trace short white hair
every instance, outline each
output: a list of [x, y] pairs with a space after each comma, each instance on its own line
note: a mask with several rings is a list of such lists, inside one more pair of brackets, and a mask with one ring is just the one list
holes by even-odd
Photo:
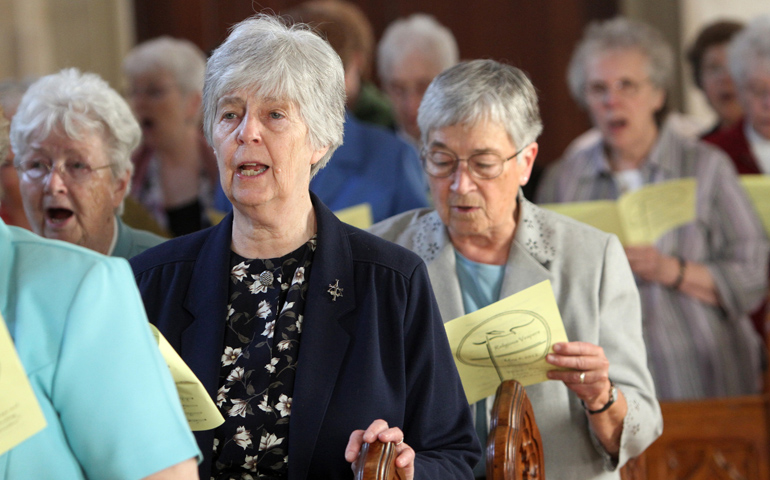
[[200, 93], [203, 88], [206, 61], [206, 57], [202, 50], [189, 40], [173, 38], [169, 36], [162, 36], [144, 42], [136, 46], [128, 53], [123, 62], [123, 69], [125, 74], [130, 77], [160, 70], [168, 72], [173, 78], [183, 93]]
[[82, 140], [85, 135], [100, 134], [105, 142], [113, 178], [133, 173], [133, 166], [130, 156], [141, 140], [141, 130], [126, 101], [100, 77], [93, 73], [82, 73], [73, 67], [41, 78], [32, 84], [22, 98], [16, 114], [11, 122], [10, 139], [12, 148], [16, 155], [16, 165], [26, 153], [33, 136], [46, 138], [55, 130], [60, 132], [75, 140]]
[[203, 96], [204, 132], [210, 144], [218, 101], [223, 95], [238, 89], [249, 89], [256, 95], [282, 99], [294, 103], [308, 130], [309, 143], [313, 149], [330, 148], [325, 156], [311, 168], [311, 176], [324, 167], [338, 146], [342, 144], [345, 109], [345, 94], [344, 71], [340, 58], [330, 45], [312, 31], [307, 24], [296, 23], [289, 26], [279, 18], [262, 13], [236, 24], [223, 44], [214, 51], [207, 63]]
[[446, 27], [442, 25], [432, 16], [422, 13], [415, 13], [406, 18], [397, 19], [387, 27], [379, 43], [377, 60], [378, 74], [381, 80], [388, 81], [395, 66], [401, 59], [414, 53], [420, 53], [423, 57], [432, 59], [442, 71], [458, 63], [459, 59], [459, 51], [457, 43], [451, 31]]
[[747, 80], [749, 66], [760, 64], [770, 69], [770, 14], [757, 17], [752, 21], [741, 31], [735, 35], [729, 45], [728, 50], [728, 64], [731, 76], [740, 87], [744, 86]]

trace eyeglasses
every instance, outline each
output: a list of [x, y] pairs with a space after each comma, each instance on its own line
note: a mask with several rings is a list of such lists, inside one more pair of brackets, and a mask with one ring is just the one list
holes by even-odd
[[22, 161], [16, 166], [17, 170], [25, 180], [32, 182], [37, 182], [42, 180], [48, 176], [55, 168], [63, 178], [79, 183], [87, 180], [94, 171], [112, 167], [112, 164], [96, 167], [92, 167], [83, 161], [75, 160], [62, 162], [58, 162], [55, 167], [53, 162], [49, 159], [28, 159]]
[[514, 158], [523, 151], [524, 147], [511, 156], [506, 158], [491, 152], [474, 154], [466, 159], [461, 159], [457, 156], [451, 153], [440, 150], [423, 150], [422, 155], [423, 168], [428, 175], [437, 178], [446, 178], [452, 175], [457, 169], [460, 162], [466, 161], [468, 169], [471, 175], [481, 179], [492, 179], [497, 177], [502, 174], [505, 163]]
[[609, 92], [613, 92], [624, 98], [632, 98], [638, 93], [643, 83], [649, 80], [637, 81], [625, 78], [624, 78], [615, 81], [609, 84], [600, 81], [589, 83], [585, 88], [586, 94], [588, 98], [601, 100], [604, 99]]

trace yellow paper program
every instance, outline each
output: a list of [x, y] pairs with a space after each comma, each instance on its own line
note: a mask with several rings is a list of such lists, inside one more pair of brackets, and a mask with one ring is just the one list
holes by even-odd
[[170, 370], [175, 383], [182, 406], [191, 430], [196, 431], [210, 430], [224, 423], [224, 419], [216, 406], [199, 380], [155, 326], [149, 325], [158, 343], [160, 351]]
[[369, 228], [373, 222], [373, 218], [371, 206], [367, 203], [360, 204], [345, 208], [334, 212], [340, 221], [351, 225], [361, 229]]
[[0, 393], [0, 448], [0, 456], [43, 429], [47, 423], [29, 381], [2, 316], [0, 314]]
[[755, 175], [741, 175], [740, 180], [742, 185], [746, 191], [757, 213], [761, 220], [766, 233], [770, 236], [770, 175], [765, 175], [757, 174]]
[[455, 319], [445, 324], [448, 338], [469, 404], [494, 394], [503, 380], [514, 379], [526, 386], [547, 380], [546, 372], [557, 368], [545, 362], [545, 356], [553, 351], [553, 343], [568, 341], [567, 337], [551, 286], [550, 281], [544, 281], [477, 311]]
[[623, 195], [617, 201], [607, 200], [553, 204], [543, 204], [542, 207], [570, 217], [604, 231], [617, 235], [623, 245], [650, 245], [655, 243], [662, 235], [671, 230], [694, 220], [696, 215], [696, 180], [692, 177], [647, 185], [637, 190]]

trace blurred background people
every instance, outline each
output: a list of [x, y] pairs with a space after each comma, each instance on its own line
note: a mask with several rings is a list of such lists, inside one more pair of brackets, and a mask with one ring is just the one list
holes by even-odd
[[763, 343], [752, 327], [748, 314], [763, 301], [767, 285], [768, 242], [761, 225], [726, 156], [718, 150], [702, 142], [682, 136], [672, 128], [661, 128], [661, 115], [672, 73], [673, 54], [660, 33], [651, 27], [635, 20], [619, 18], [590, 25], [571, 58], [568, 77], [573, 97], [587, 109], [601, 136], [594, 142], [569, 153], [547, 171], [538, 191], [539, 202], [567, 202], [612, 199], [642, 186], [679, 178], [696, 178], [696, 220], [665, 234], [653, 245], [625, 247], [641, 296], [645, 338], [650, 367], [660, 399], [693, 399], [758, 393], [760, 386]]
[[[19, 179], [13, 163], [14, 157], [13, 151], [9, 147], [6, 155], [0, 157], [0, 190], [2, 194], [0, 198], [0, 216], [6, 224], [31, 229], [25, 214], [19, 186]], [[21, 98], [31, 82], [27, 81], [3, 80], [0, 84], [0, 105], [5, 112], [4, 119], [10, 121], [16, 112]]]
[[[183, 480], [197, 479], [196, 458], [199, 453], [181, 407], [174, 383], [147, 324], [147, 319], [126, 261], [106, 258], [83, 249], [45, 240], [25, 230], [7, 225], [0, 219], [0, 323], [5, 323], [47, 424], [44, 428], [0, 456], [0, 479], [11, 480], [55, 478], [65, 480], [96, 478]], [[0, 109], [0, 159], [9, 153], [8, 124]]]
[[[373, 226], [372, 232], [412, 250], [425, 261], [444, 322], [475, 311], [546, 280], [550, 280], [570, 343], [557, 343], [547, 362], [570, 370], [549, 372], [550, 381], [527, 386], [543, 442], [545, 469], [549, 478], [620, 479], [618, 468], [630, 458], [638, 455], [661, 434], [662, 420], [651, 377], [646, 367], [639, 298], [628, 264], [618, 239], [533, 205], [524, 198], [519, 188], [527, 182], [538, 151], [537, 138], [542, 130], [537, 95], [531, 81], [518, 69], [488, 59], [460, 63], [437, 76], [424, 95], [418, 118], [425, 145], [423, 164], [429, 176], [435, 210], [421, 209], [400, 215]], [[494, 395], [475, 404], [476, 426], [479, 438], [485, 445]], [[485, 476], [484, 461], [475, 470], [477, 478]]]
[[396, 443], [398, 475], [405, 480], [468, 478], [480, 455], [467, 403], [423, 263], [410, 252], [340, 222], [309, 189], [310, 178], [322, 168], [342, 141], [345, 106], [344, 66], [331, 46], [301, 23], [288, 27], [278, 18], [262, 14], [239, 23], [208, 60], [203, 100], [205, 134], [216, 154], [224, 191], [234, 208], [216, 227], [172, 240], [131, 260], [149, 317], [196, 374], [220, 408], [226, 422], [215, 430], [195, 433], [204, 458], [199, 470], [202, 478], [352, 478], [351, 468], [364, 442], [382, 441]]
[[757, 18], [733, 38], [727, 54], [730, 70], [737, 86], [738, 96], [745, 116], [730, 128], [718, 131], [706, 137], [705, 140], [718, 146], [729, 155], [739, 174], [749, 174], [770, 173], [770, 14]]
[[[338, 25], [325, 26], [319, 22], [316, 30], [323, 34], [341, 57], [345, 65], [346, 96], [346, 105], [356, 118], [367, 123], [372, 123], [394, 130], [396, 126], [391, 104], [387, 97], [372, 81], [375, 40], [374, 32], [371, 24], [361, 8], [353, 3], [343, 0], [320, 0], [303, 3], [286, 13], [295, 20], [303, 21], [295, 17], [300, 14], [314, 15], [319, 21], [323, 21], [321, 15], [333, 15], [336, 19], [324, 19]], [[309, 21], [315, 17], [308, 17]]]
[[313, 177], [310, 187], [326, 206], [335, 211], [362, 204], [369, 204], [374, 222], [414, 208], [427, 206], [427, 190], [417, 152], [410, 144], [385, 129], [361, 122], [350, 112], [350, 100], [358, 98], [362, 79], [361, 74], [365, 53], [361, 49], [358, 32], [360, 23], [365, 22], [370, 31], [368, 22], [358, 7], [348, 2], [332, 0], [317, 0], [303, 3], [286, 13], [289, 17], [308, 24], [331, 44], [343, 62], [347, 102], [343, 143], [334, 153], [331, 161]]
[[736, 89], [728, 68], [727, 48], [730, 41], [743, 27], [742, 23], [722, 20], [712, 23], [704, 27], [697, 36], [687, 55], [692, 70], [693, 78], [696, 86], [701, 89], [708, 103], [714, 111], [717, 117], [715, 124], [702, 135], [706, 136], [728, 128], [742, 119], [743, 112]]
[[202, 134], [200, 108], [206, 57], [202, 51], [190, 41], [163, 36], [140, 44], [130, 51], [122, 63], [128, 82], [128, 99], [142, 130], [142, 146], [133, 156], [135, 170], [132, 182], [133, 195], [153, 214], [158, 222], [175, 236], [196, 231], [210, 225], [206, 209], [212, 206], [214, 188], [218, 181], [216, 161]]
[[166, 240], [160, 236], [128, 226], [120, 219], [124, 198], [128, 193], [133, 166], [129, 156], [139, 143], [142, 133], [125, 100], [97, 75], [66, 69], [38, 80], [32, 84], [24, 95], [12, 123], [10, 134], [25, 212], [33, 231], [44, 237], [67, 241], [107, 255], [129, 258]]
[[456, 40], [449, 29], [439, 23], [431, 15], [416, 13], [406, 18], [397, 19], [386, 28], [378, 45], [377, 58], [377, 69], [382, 86], [392, 103], [396, 120], [398, 133], [419, 150], [421, 137], [417, 121], [418, 109], [425, 91], [435, 76], [459, 61], [459, 51]]

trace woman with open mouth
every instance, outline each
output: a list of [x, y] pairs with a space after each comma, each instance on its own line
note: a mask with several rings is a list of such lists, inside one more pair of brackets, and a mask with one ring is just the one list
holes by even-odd
[[124, 199], [128, 194], [133, 166], [129, 157], [139, 143], [141, 136], [140, 128], [125, 100], [95, 73], [82, 74], [74, 68], [44, 77], [32, 84], [23, 97], [12, 123], [10, 136], [15, 156], [14, 162], [20, 178], [20, 189], [26, 215], [34, 232], [44, 237], [74, 243], [106, 255], [129, 258], [166, 240], [158, 235], [129, 227], [121, 219]]
[[309, 191], [310, 178], [325, 164], [342, 141], [345, 98], [343, 64], [331, 46], [301, 23], [287, 28], [278, 18], [261, 15], [241, 22], [208, 60], [203, 95], [204, 130], [217, 158], [222, 186], [234, 210], [214, 227], [166, 242], [131, 260], [149, 317], [201, 380], [218, 405], [226, 422], [215, 430], [195, 434], [205, 458], [200, 466], [200, 478], [231, 479], [265, 478], [276, 479], [353, 478], [351, 467], [364, 442], [394, 442], [402, 479], [469, 478], [480, 453], [466, 400], [423, 262], [406, 250], [341, 222]]
[[571, 59], [568, 77], [572, 94], [588, 111], [601, 136], [594, 141], [569, 153], [547, 171], [538, 193], [539, 202], [568, 202], [617, 199], [623, 194], [651, 184], [682, 178], [696, 179], [696, 211], [694, 220], [664, 234], [652, 245], [625, 245], [625, 250], [642, 298], [643, 325], [649, 362], [659, 399], [671, 400], [758, 394], [761, 384], [762, 338], [755, 332], [748, 315], [766, 296], [768, 243], [761, 224], [725, 153], [703, 142], [686, 138], [662, 123], [667, 90], [672, 78], [674, 59], [672, 51], [658, 31], [640, 22], [619, 18], [589, 26]]

